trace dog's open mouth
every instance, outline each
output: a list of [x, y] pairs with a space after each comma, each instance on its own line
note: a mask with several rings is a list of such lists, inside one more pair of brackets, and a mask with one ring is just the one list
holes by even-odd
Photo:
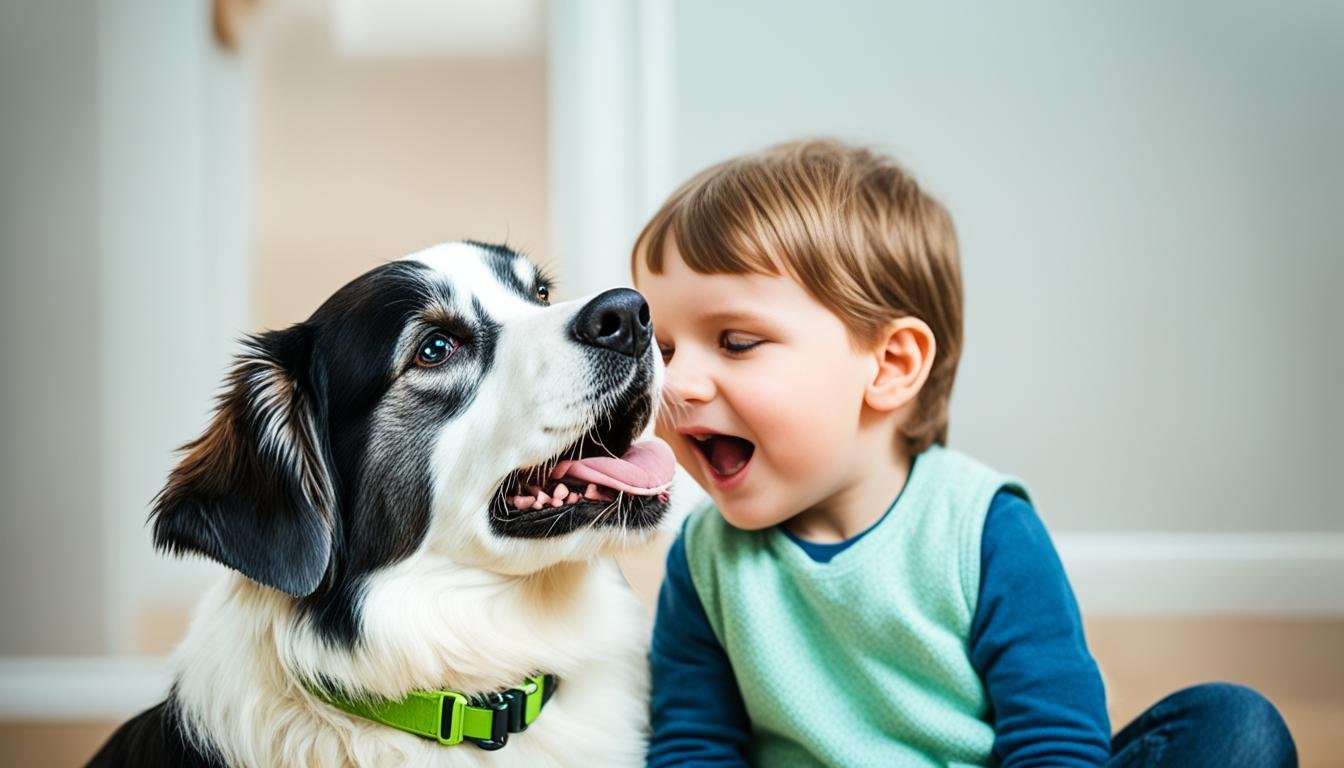
[[611, 436], [600, 435], [595, 431], [552, 459], [537, 466], [517, 470], [507, 477], [496, 495], [494, 518], [506, 534], [528, 538], [560, 535], [583, 525], [599, 525], [641, 528], [656, 524], [666, 509], [676, 461], [668, 445], [657, 437], [627, 445], [615, 444]]

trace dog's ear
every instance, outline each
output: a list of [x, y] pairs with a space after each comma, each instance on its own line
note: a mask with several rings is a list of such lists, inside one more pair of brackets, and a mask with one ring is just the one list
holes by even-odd
[[182, 448], [184, 455], [153, 504], [155, 546], [171, 553], [201, 553], [258, 582], [297, 597], [311, 594], [322, 582], [331, 557], [336, 498], [327, 451], [325, 383], [313, 363], [312, 329], [303, 324], [249, 337], [231, 369], [211, 423], [203, 435]]

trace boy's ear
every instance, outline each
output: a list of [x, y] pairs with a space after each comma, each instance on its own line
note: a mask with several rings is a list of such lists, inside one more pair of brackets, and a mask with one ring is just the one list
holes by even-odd
[[182, 448], [184, 455], [155, 500], [152, 514], [155, 546], [170, 553], [199, 553], [234, 569], [253, 580], [297, 597], [311, 594], [325, 578], [331, 554], [336, 503], [333, 479], [327, 456], [324, 385], [312, 375], [312, 329], [303, 324], [247, 338], [228, 376], [213, 418], [203, 435]]
[[876, 371], [865, 392], [865, 404], [879, 411], [893, 411], [914, 400], [929, 376], [936, 352], [936, 341], [931, 329], [923, 320], [909, 316], [900, 318], [890, 325], [878, 340], [873, 350], [877, 365]]

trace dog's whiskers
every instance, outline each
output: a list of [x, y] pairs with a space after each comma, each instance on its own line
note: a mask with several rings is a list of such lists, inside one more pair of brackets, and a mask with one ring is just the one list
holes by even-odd
[[667, 431], [675, 431], [677, 425], [686, 421], [691, 409], [690, 405], [672, 395], [665, 390], [661, 393], [660, 400], [662, 407], [657, 415], [657, 420]]

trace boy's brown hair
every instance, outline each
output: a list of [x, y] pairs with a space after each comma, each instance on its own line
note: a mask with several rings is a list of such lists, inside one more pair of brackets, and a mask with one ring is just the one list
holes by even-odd
[[911, 456], [947, 439], [949, 402], [962, 343], [962, 292], [957, 241], [950, 214], [890, 157], [832, 140], [804, 140], [731, 159], [700, 172], [674, 192], [639, 234], [632, 253], [632, 266], [641, 260], [653, 274], [661, 273], [665, 246], [672, 241], [687, 266], [698, 273], [789, 275], [842, 321], [856, 347], [871, 345], [894, 319], [913, 315], [929, 325], [937, 342], [933, 366], [901, 435]]

